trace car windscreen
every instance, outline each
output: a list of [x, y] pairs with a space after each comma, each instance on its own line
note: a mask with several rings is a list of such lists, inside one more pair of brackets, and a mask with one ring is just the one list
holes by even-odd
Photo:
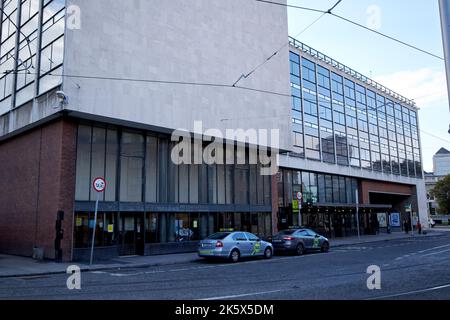
[[211, 240], [222, 240], [227, 237], [230, 233], [224, 232], [219, 232], [221, 233], [217, 233], [213, 234], [206, 238], [206, 239]]

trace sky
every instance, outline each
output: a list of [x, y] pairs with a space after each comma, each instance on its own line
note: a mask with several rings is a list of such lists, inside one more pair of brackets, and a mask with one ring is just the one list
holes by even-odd
[[[322, 14], [291, 8], [288, 10], [289, 24], [289, 34], [302, 42], [384, 85], [390, 89], [410, 99], [415, 100], [419, 109], [419, 121], [424, 167], [427, 172], [433, 172], [433, 156], [442, 146], [450, 150], [450, 136], [449, 132], [450, 116], [444, 61], [402, 45], [329, 15], [325, 16], [298, 37], [297, 35]], [[343, 0], [333, 12], [351, 20], [443, 57], [443, 49], [439, 13], [438, 0]], [[332, 7], [338, 0], [288, 0], [288, 4], [327, 10]]]

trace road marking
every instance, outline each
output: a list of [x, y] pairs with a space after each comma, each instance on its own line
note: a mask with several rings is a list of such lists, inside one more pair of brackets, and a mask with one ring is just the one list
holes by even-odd
[[[117, 277], [128, 277], [141, 275], [146, 274], [166, 273], [171, 272], [175, 272], [186, 271], [207, 269], [216, 268], [236, 267], [241, 265], [261, 263], [273, 263], [280, 262], [284, 260], [297, 260], [304, 259], [308, 257], [313, 257], [318, 255], [303, 255], [301, 256], [285, 257], [268, 260], [259, 260], [245, 261], [235, 264], [221, 264], [206, 266], [197, 266], [186, 268], [175, 269], [150, 271], [134, 273], [120, 273], [114, 272], [96, 271], [92, 271], [89, 273], [96, 274], [106, 274], [110, 276]], [[326, 254], [329, 255], [338, 252], [336, 251]]]
[[183, 269], [178, 269], [168, 270], [168, 272], [172, 272], [185, 271], [193, 270], [193, 268], [181, 268]]
[[128, 274], [114, 273], [110, 273], [111, 276], [118, 277], [124, 277], [135, 276], [145, 274], [142, 272], [138, 273], [132, 273]]
[[434, 255], [450, 251], [450, 249], [446, 249], [448, 250], [444, 250], [440, 251], [427, 254], [421, 256], [421, 257], [425, 257]]
[[446, 284], [446, 285], [439, 286], [425, 289], [420, 290], [416, 290], [402, 293], [390, 295], [381, 296], [379, 297], [365, 299], [368, 300], [372, 300], [385, 299], [397, 297], [405, 296], [418, 293], [422, 293], [427, 292], [439, 290], [447, 288], [450, 288], [450, 284]]
[[423, 253], [437, 249], [446, 248], [444, 247], [449, 247], [450, 245], [449, 243], [448, 245], [446, 245], [435, 247], [420, 251], [417, 252], [419, 253]]
[[[442, 248], [449, 247], [450, 245], [449, 243], [448, 245], [444, 245], [427, 249], [416, 252], [410, 253], [411, 254], [406, 254], [402, 256], [395, 258], [395, 261], [398, 261], [413, 256], [430, 251], [431, 251]], [[450, 249], [446, 249], [448, 250], [445, 250], [429, 254], [423, 255], [420, 257], [424, 257], [433, 255], [445, 252], [450, 251]]]
[[285, 291], [290, 291], [288, 290], [272, 290], [274, 291], [269, 291], [252, 293], [236, 295], [224, 296], [219, 297], [215, 297], [200, 299], [198, 300], [203, 301], [218, 300], [231, 299], [243, 297], [253, 296], [269, 294], [273, 293], [277, 293]]
[[144, 273], [146, 274], [153, 274], [160, 273], [164, 273], [167, 271], [158, 270], [160, 271], [150, 271]]

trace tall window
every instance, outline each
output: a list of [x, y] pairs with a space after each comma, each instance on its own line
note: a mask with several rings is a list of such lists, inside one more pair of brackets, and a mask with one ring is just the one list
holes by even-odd
[[[62, 72], [64, 41], [65, 17], [65, 0], [2, 0], [0, 4], [2, 8], [1, 32], [0, 39], [1, 44], [0, 51], [0, 115], [6, 113], [13, 107], [17, 107], [31, 100], [36, 96], [44, 93], [56, 87], [62, 83]], [[41, 30], [41, 41], [37, 41]], [[15, 105], [11, 106], [13, 98], [15, 98]], [[16, 75], [16, 83], [13, 82]]]
[[45, 0], [44, 3], [42, 19], [42, 35], [40, 59], [39, 93], [40, 94], [48, 91], [62, 82], [62, 78], [54, 75], [61, 75], [62, 71], [64, 40], [65, 16], [65, 0]]
[[1, 31], [0, 63], [0, 114], [2, 114], [9, 111], [11, 107], [11, 98], [13, 87], [13, 82], [15, 66], [15, 62], [16, 50], [15, 50], [17, 18], [18, 14], [17, 5], [17, 1], [2, 0], [3, 9]]
[[292, 104], [292, 124], [293, 130], [294, 152], [300, 156], [304, 156], [303, 129], [303, 118], [302, 109], [303, 109], [301, 97], [302, 95], [301, 91], [300, 68], [300, 56], [290, 51], [291, 82]]
[[120, 200], [126, 202], [138, 202], [142, 201], [143, 168], [144, 152], [144, 137], [140, 134], [128, 132], [122, 132], [121, 156], [120, 158], [121, 164], [120, 187]]

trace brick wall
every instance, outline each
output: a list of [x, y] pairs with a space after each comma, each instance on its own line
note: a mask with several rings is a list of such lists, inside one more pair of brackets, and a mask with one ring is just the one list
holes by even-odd
[[0, 253], [28, 256], [32, 255], [34, 246], [43, 247], [47, 259], [54, 259], [55, 222], [58, 210], [63, 210], [65, 214], [65, 219], [63, 224], [64, 236], [62, 243], [63, 259], [67, 261], [71, 260], [73, 220], [73, 210], [75, 187], [76, 144], [76, 124], [67, 120], [59, 119], [0, 143]]

